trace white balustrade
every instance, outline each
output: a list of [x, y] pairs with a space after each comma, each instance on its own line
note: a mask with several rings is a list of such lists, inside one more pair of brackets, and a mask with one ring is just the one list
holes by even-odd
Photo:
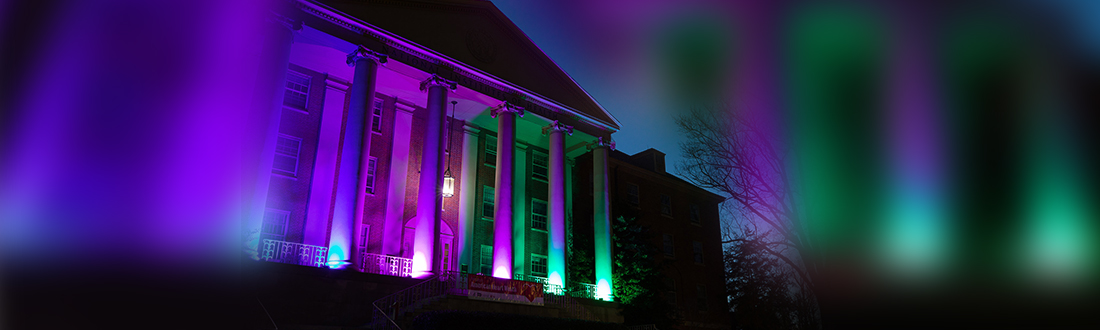
[[324, 247], [284, 241], [265, 239], [263, 247], [262, 260], [301, 265], [319, 267], [326, 267], [325, 263], [328, 248]]
[[371, 253], [361, 253], [361, 272], [403, 277], [411, 277], [412, 259]]

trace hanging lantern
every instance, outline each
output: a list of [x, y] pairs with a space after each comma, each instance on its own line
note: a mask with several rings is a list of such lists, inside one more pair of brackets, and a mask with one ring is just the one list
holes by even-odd
[[442, 196], [448, 198], [454, 196], [454, 186], [455, 180], [448, 170], [443, 179]]
[[451, 101], [452, 107], [451, 123], [448, 126], [447, 143], [448, 141], [447, 152], [447, 168], [444, 175], [442, 191], [442, 196], [446, 198], [454, 196], [454, 185], [455, 179], [451, 173], [450, 164], [451, 138], [451, 132], [453, 129], [454, 115], [454, 111], [457, 101]]

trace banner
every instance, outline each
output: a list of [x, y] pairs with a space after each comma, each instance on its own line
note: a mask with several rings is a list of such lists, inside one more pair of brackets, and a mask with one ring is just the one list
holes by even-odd
[[472, 299], [498, 301], [542, 306], [544, 301], [543, 290], [543, 285], [539, 283], [507, 279], [503, 279], [487, 276], [470, 274], [468, 277], [468, 283], [469, 298]]

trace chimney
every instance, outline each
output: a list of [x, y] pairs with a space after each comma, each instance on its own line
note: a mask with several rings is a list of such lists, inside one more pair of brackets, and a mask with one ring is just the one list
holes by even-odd
[[665, 154], [655, 149], [651, 148], [631, 156], [631, 163], [637, 166], [659, 173], [665, 173], [666, 169], [665, 164]]

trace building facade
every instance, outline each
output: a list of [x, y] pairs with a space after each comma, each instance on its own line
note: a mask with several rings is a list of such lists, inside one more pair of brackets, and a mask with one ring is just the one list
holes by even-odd
[[594, 191], [596, 208], [588, 210], [598, 225], [589, 226], [597, 240], [597, 283], [571, 283], [566, 277], [566, 220], [574, 217], [572, 172], [566, 168], [575, 158], [593, 148], [604, 155], [591, 166], [606, 168], [610, 137], [620, 124], [532, 43], [488, 1], [331, 1], [297, 0], [275, 9], [269, 18], [272, 32], [261, 55], [254, 110], [269, 126], [262, 140], [261, 162], [249, 194], [246, 247], [257, 259], [396, 276], [421, 278], [457, 271], [564, 286], [580, 286], [604, 301], [612, 299], [608, 192]]
[[[719, 207], [724, 198], [689, 183], [666, 172], [664, 154], [653, 148], [631, 155], [615, 150], [610, 151], [607, 175], [612, 218], [624, 217], [636, 219], [636, 223], [647, 230], [651, 245], [657, 248], [656, 262], [661, 265], [667, 291], [662, 294], [674, 308], [681, 322], [679, 329], [706, 329], [727, 328], [729, 323], [726, 296]], [[586, 214], [593, 209], [591, 195], [594, 178], [592, 168], [593, 152], [577, 157], [575, 177], [584, 179], [577, 182], [575, 194], [578, 198], [575, 207], [577, 218], [574, 223], [577, 229], [575, 236], [587, 235], [583, 230], [593, 219]]]

